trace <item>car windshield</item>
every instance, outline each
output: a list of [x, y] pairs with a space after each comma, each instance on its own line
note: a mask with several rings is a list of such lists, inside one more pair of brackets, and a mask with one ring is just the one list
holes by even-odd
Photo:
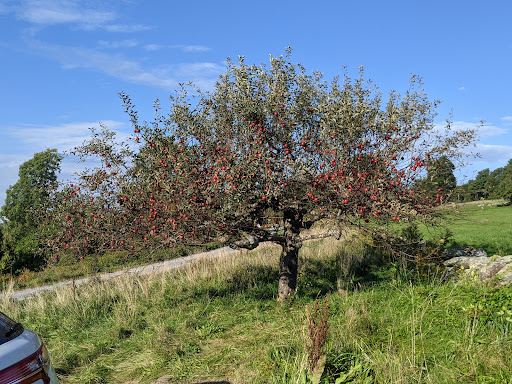
[[0, 345], [18, 336], [23, 332], [23, 328], [21, 324], [15, 322], [9, 318], [4, 314], [0, 311]]

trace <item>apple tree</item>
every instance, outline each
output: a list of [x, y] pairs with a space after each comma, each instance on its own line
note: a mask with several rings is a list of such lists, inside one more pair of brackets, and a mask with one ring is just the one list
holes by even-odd
[[[344, 226], [430, 217], [437, 204], [435, 195], [418, 186], [417, 180], [426, 176], [426, 167], [444, 156], [454, 162], [461, 160], [461, 150], [474, 141], [474, 131], [435, 130], [433, 122], [437, 102], [428, 100], [419, 77], [412, 77], [409, 88], [403, 95], [392, 91], [385, 98], [372, 82], [365, 79], [363, 70], [355, 80], [346, 74], [327, 83], [317, 71], [311, 74], [302, 66], [291, 63], [289, 54], [270, 58], [270, 65], [247, 65], [242, 56], [236, 64], [228, 60], [226, 72], [218, 80], [213, 91], [205, 92], [186, 86], [170, 98], [170, 111], [164, 115], [157, 100], [154, 122], [142, 123], [130, 98], [124, 94], [120, 95], [135, 131], [130, 144], [117, 145], [108, 129], [96, 134], [76, 151], [83, 156], [99, 156], [100, 165], [81, 175], [79, 183], [62, 191], [62, 208], [52, 214], [55, 255], [62, 251], [80, 255], [112, 249], [135, 250], [174, 247], [180, 244], [201, 244], [214, 240], [245, 248], [254, 248], [262, 241], [271, 241], [280, 245], [278, 299], [284, 299], [294, 294], [297, 283], [298, 254], [303, 242], [311, 238], [338, 235]], [[316, 222], [327, 223], [325, 232], [309, 236], [303, 231]]]

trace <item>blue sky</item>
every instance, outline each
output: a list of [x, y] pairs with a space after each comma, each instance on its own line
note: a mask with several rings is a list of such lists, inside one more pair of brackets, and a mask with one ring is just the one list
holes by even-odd
[[[452, 111], [456, 127], [473, 126], [483, 119], [487, 121], [480, 131], [478, 150], [483, 156], [466, 169], [457, 171], [458, 179], [472, 177], [481, 169], [502, 167], [512, 156], [512, 3], [508, 0], [457, 0], [275, 1], [118, 0], [0, 0], [0, 205], [4, 202], [6, 188], [16, 182], [19, 165], [46, 148], [70, 149], [88, 137], [88, 128], [104, 123], [124, 136], [132, 131], [117, 94], [122, 91], [129, 93], [144, 119], [151, 120], [153, 99], [160, 98], [165, 109], [167, 97], [183, 82], [192, 81], [205, 89], [210, 89], [217, 76], [224, 71], [226, 58], [244, 54], [248, 63], [268, 63], [268, 54], [279, 55], [290, 45], [293, 49], [293, 61], [303, 63], [307, 69], [323, 72], [328, 79], [343, 72], [343, 65], [355, 74], [360, 66], [366, 67], [366, 73], [385, 93], [392, 89], [405, 91], [411, 73], [424, 77], [425, 88], [432, 99], [442, 100], [437, 121], [442, 124]], [[68, 178], [77, 166], [69, 161], [63, 164], [62, 178]]]

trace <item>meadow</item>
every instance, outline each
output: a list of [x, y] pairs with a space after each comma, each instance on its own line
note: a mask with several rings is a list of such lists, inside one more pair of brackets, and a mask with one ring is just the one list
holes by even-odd
[[[320, 383], [512, 383], [512, 288], [485, 285], [469, 275], [456, 281], [443, 281], [442, 269], [432, 265], [427, 271], [399, 262], [385, 262], [355, 234], [341, 241], [330, 239], [305, 243], [301, 252], [299, 285], [294, 299], [281, 303], [276, 301], [279, 247], [265, 244], [253, 251], [202, 261], [174, 271], [142, 277], [123, 277], [107, 282], [94, 281], [82, 286], [57, 290], [38, 297], [16, 302], [9, 299], [9, 286], [0, 304], [0, 309], [40, 334], [48, 345], [57, 371], [63, 383], [149, 383], [164, 375], [172, 376], [176, 383], [223, 380], [233, 383], [309, 383], [311, 378], [308, 372], [308, 315], [316, 304], [329, 300], [329, 329], [324, 350], [327, 359]], [[512, 206], [458, 206], [448, 224], [453, 233], [453, 244], [484, 247], [488, 253], [512, 254], [510, 227], [505, 220], [512, 216]], [[424, 235], [435, 236], [431, 229]]]
[[493, 255], [497, 254], [502, 256], [512, 254], [512, 205], [505, 205], [503, 201], [478, 201], [469, 203], [454, 205], [451, 207], [454, 211], [445, 218], [447, 226], [453, 234], [453, 242], [449, 245], [453, 247], [467, 245], [476, 248], [483, 248], [489, 255]]

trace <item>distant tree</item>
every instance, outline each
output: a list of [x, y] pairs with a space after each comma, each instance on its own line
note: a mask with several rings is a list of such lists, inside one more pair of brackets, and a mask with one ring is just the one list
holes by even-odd
[[24, 267], [30, 268], [39, 265], [43, 260], [39, 252], [40, 248], [37, 233], [38, 228], [41, 223], [41, 218], [49, 203], [50, 195], [57, 187], [57, 175], [60, 170], [60, 163], [63, 157], [54, 149], [48, 149], [44, 151], [34, 154], [33, 158], [22, 164], [19, 169], [19, 180], [7, 189], [5, 202], [0, 211], [0, 216], [4, 220], [3, 238], [4, 254], [0, 261], [0, 269], [16, 269]]
[[[411, 79], [411, 88], [402, 96], [392, 91], [385, 103], [374, 85], [365, 79], [363, 72], [355, 81], [346, 75], [341, 83], [337, 78], [328, 85], [317, 72], [310, 76], [301, 65], [293, 65], [286, 57], [271, 58], [269, 66], [247, 66], [242, 57], [237, 66], [229, 61], [226, 73], [220, 77], [213, 92], [189, 95], [187, 87], [171, 99], [171, 111], [163, 117], [157, 101], [155, 120], [150, 124], [141, 124], [129, 96], [121, 95], [134, 127], [134, 142], [141, 146], [117, 145], [108, 129], [94, 134], [90, 141], [77, 149], [77, 155], [99, 157], [102, 165], [82, 174], [78, 184], [63, 189], [60, 209], [54, 211], [48, 230], [52, 234], [55, 253], [74, 253], [78, 258], [88, 253], [118, 250], [148, 251], [157, 247], [174, 247], [180, 244], [197, 244], [215, 240], [245, 248], [254, 248], [260, 241], [273, 241], [281, 246], [278, 299], [292, 296], [296, 288], [299, 250], [306, 239], [337, 235], [347, 224], [366, 225], [370, 220], [383, 223], [411, 218], [430, 218], [437, 203], [434, 196], [413, 185], [424, 172], [429, 159], [457, 159], [461, 149], [473, 141], [473, 131], [442, 132], [434, 129], [433, 120], [436, 103], [428, 100], [417, 77]], [[314, 223], [328, 223], [326, 231], [313, 235], [303, 232]]]
[[475, 178], [468, 181], [467, 183], [457, 187], [457, 193], [460, 200], [461, 198], [465, 201], [469, 201], [490, 198], [495, 199], [502, 198], [510, 201], [511, 194], [510, 189], [512, 185], [512, 158], [506, 166], [498, 168], [490, 172], [489, 167], [478, 172]]
[[484, 199], [489, 196], [488, 184], [490, 173], [490, 171], [487, 167], [486, 169], [479, 171], [474, 181], [471, 186], [470, 190], [473, 196], [473, 200]]
[[0, 260], [3, 258], [4, 254], [4, 222], [3, 222], [0, 217]]
[[430, 158], [428, 162], [427, 172], [427, 176], [422, 182], [422, 187], [426, 190], [433, 194], [435, 194], [437, 202], [444, 202], [442, 198], [444, 196], [451, 193], [456, 187], [456, 178], [454, 174], [455, 166], [453, 162], [445, 155], [443, 155], [438, 158]]
[[495, 192], [497, 188], [500, 184], [506, 177], [507, 171], [507, 167], [500, 167], [490, 172], [485, 183], [485, 188], [490, 198], [494, 198], [498, 197]]
[[493, 179], [493, 183], [495, 186], [492, 192], [491, 196], [494, 197], [506, 199], [508, 202], [512, 202], [512, 159], [510, 159], [505, 167], [499, 168], [492, 173]]

